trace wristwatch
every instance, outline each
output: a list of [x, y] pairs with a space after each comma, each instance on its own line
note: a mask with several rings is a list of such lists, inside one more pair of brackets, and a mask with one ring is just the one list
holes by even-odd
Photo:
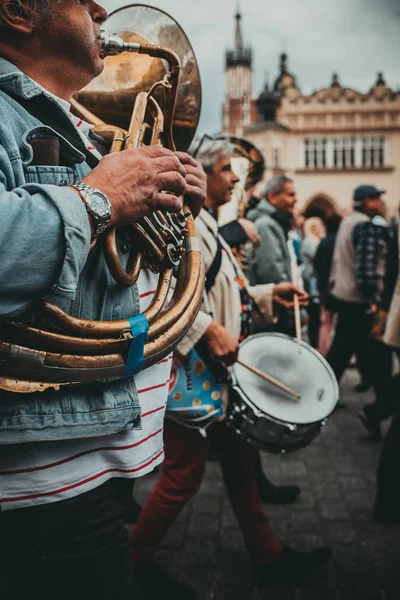
[[87, 211], [92, 219], [94, 227], [94, 232], [93, 237], [97, 237], [107, 229], [111, 216], [111, 204], [105, 194], [98, 189], [91, 186], [80, 181], [76, 182], [70, 186], [78, 190], [82, 198]]

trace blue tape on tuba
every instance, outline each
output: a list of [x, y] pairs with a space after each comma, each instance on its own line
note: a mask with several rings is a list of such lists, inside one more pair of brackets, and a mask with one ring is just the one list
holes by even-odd
[[144, 345], [148, 336], [149, 323], [147, 319], [142, 313], [128, 319], [130, 325], [133, 338], [130, 343], [129, 349], [124, 372], [123, 377], [129, 377], [141, 370], [144, 360]]

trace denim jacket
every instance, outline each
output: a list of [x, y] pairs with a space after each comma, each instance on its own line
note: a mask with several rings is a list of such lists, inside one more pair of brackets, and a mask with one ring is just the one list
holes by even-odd
[[[65, 186], [83, 178], [90, 170], [83, 154], [64, 138], [29, 114], [14, 97], [28, 99], [38, 96], [45, 102], [53, 102], [59, 111], [64, 110], [43, 92], [42, 88], [6, 60], [0, 58], [0, 321], [26, 312], [33, 301], [41, 297], [51, 300], [72, 315], [86, 319], [113, 320], [128, 318], [139, 312], [139, 299], [137, 287], [127, 288], [116, 283], [108, 271], [101, 251], [96, 251], [89, 256], [90, 230], [86, 209], [78, 194]], [[69, 439], [111, 434], [130, 428], [140, 428], [140, 407], [133, 377], [117, 381], [75, 388], [67, 386], [59, 391], [50, 390], [32, 394], [15, 394], [0, 390], [0, 445], [44, 440]], [[58, 138], [60, 143], [60, 166], [33, 165], [32, 139], [47, 137]], [[118, 245], [122, 263], [126, 265], [129, 253], [128, 241], [119, 236]]]

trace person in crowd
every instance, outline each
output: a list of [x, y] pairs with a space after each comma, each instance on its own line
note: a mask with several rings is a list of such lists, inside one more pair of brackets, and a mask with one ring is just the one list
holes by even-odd
[[[354, 211], [342, 220], [336, 238], [331, 275], [331, 292], [336, 302], [338, 315], [334, 339], [327, 355], [327, 359], [334, 371], [339, 383], [353, 353], [357, 356], [360, 373], [369, 373], [369, 379], [374, 388], [377, 402], [381, 406], [387, 406], [387, 385], [391, 378], [392, 358], [390, 349], [382, 344], [371, 339], [372, 316], [380, 301], [383, 289], [387, 247], [387, 226], [381, 215], [385, 206], [382, 197], [383, 191], [372, 185], [361, 185], [354, 190]], [[365, 422], [375, 437], [380, 437], [380, 420], [365, 412]]]
[[[271, 178], [267, 183], [264, 182], [252, 193], [262, 197], [255, 207], [247, 212], [246, 217], [254, 223], [260, 238], [260, 243], [256, 250], [248, 276], [253, 285], [270, 283], [289, 282], [295, 278], [297, 283], [299, 279], [295, 250], [289, 237], [294, 221], [294, 212], [297, 200], [293, 181], [285, 176], [279, 175]], [[267, 326], [263, 323], [256, 324], [255, 331], [271, 330], [289, 335], [295, 336], [295, 322], [292, 310], [282, 309], [279, 314], [277, 321]], [[261, 456], [257, 454], [256, 476], [262, 499], [268, 502], [271, 494], [270, 482], [265, 476], [261, 467]], [[293, 502], [300, 493], [300, 487], [291, 485], [291, 489], [284, 493], [283, 502]], [[306, 316], [302, 310], [302, 317]]]
[[[389, 228], [387, 239], [387, 256], [383, 290], [379, 304], [373, 316], [371, 336], [377, 343], [385, 343], [389, 348], [393, 348], [395, 353], [399, 354], [396, 334], [398, 321], [397, 317], [398, 313], [397, 300], [398, 293], [397, 283], [399, 271], [399, 227], [396, 223]], [[380, 437], [380, 422], [391, 416], [394, 412], [398, 404], [399, 390], [398, 376], [388, 381], [385, 402], [381, 402], [378, 398], [372, 403], [366, 405], [358, 414], [361, 421], [366, 428], [373, 436]]]
[[[400, 473], [399, 468], [400, 446], [400, 372], [392, 377], [388, 392], [392, 403], [394, 415], [384, 440], [381, 452], [377, 476], [377, 489], [373, 513], [374, 520], [383, 523], [400, 524]], [[388, 269], [384, 297], [381, 304], [381, 310], [384, 314], [384, 318], [379, 320], [378, 325], [372, 333], [379, 339], [382, 328], [384, 332], [382, 341], [396, 352], [400, 360], [400, 271], [399, 267], [400, 259], [400, 228], [397, 219], [396, 226], [397, 252], [389, 253], [392, 258]], [[388, 314], [386, 312], [387, 307], [386, 302], [390, 297], [391, 301]], [[384, 327], [379, 327], [379, 322], [384, 323]], [[379, 419], [386, 414], [378, 414]], [[364, 408], [365, 414], [367, 414], [367, 407]], [[396, 283], [393, 291], [393, 281]], [[362, 412], [361, 417], [364, 423]], [[370, 410], [374, 410], [373, 405]]]
[[336, 236], [341, 220], [340, 214], [331, 214], [326, 221], [326, 235], [319, 243], [314, 259], [314, 266], [317, 282], [317, 286], [320, 299], [321, 309], [320, 319], [321, 323], [319, 333], [318, 350], [325, 358], [330, 346], [335, 308], [331, 303], [329, 279], [331, 271]]
[[[252, 268], [249, 274], [249, 278], [252, 284], [258, 284], [288, 282], [293, 280], [293, 275], [296, 270], [295, 259], [295, 254], [291, 244], [288, 239], [293, 222], [293, 213], [297, 200], [294, 184], [292, 180], [283, 175], [271, 177], [266, 186], [266, 198], [262, 199], [255, 208], [247, 213], [247, 218], [255, 223], [260, 239], [260, 244], [256, 250]], [[274, 330], [291, 335], [295, 335], [295, 329], [293, 313], [289, 311], [281, 311], [277, 322], [274, 326]]]
[[[194, 598], [193, 589], [173, 581], [154, 561], [154, 553], [175, 519], [200, 486], [210, 445], [214, 443], [218, 450], [225, 483], [230, 502], [243, 533], [244, 539], [252, 560], [255, 579], [261, 586], [291, 580], [310, 571], [329, 557], [329, 548], [322, 548], [306, 553], [300, 553], [291, 548], [283, 548], [273, 534], [269, 521], [263, 510], [254, 476], [255, 448], [239, 437], [225, 420], [212, 423], [207, 429], [206, 437], [176, 421], [165, 419], [165, 458], [159, 479], [144, 506], [136, 526], [131, 531], [131, 553], [135, 562], [137, 575], [145, 599], [159, 599], [162, 595], [179, 599]], [[197, 228], [205, 261], [206, 273], [214, 270], [215, 258], [220, 251], [221, 262], [218, 271], [213, 273], [213, 284], [208, 293], [211, 314], [200, 312], [192, 328], [178, 348], [180, 355], [185, 356], [200, 340], [207, 346], [209, 357], [215, 362], [230, 365], [236, 361], [238, 350], [238, 339], [246, 336], [250, 331], [251, 306], [254, 299], [265, 317], [271, 319], [274, 305], [293, 305], [293, 292], [298, 293], [301, 304], [305, 303], [307, 294], [289, 282], [247, 287], [246, 280], [229, 247], [219, 235], [216, 215], [218, 206], [228, 202], [237, 179], [231, 168], [230, 158], [233, 150], [227, 142], [217, 141], [203, 146], [197, 156], [207, 174], [207, 196], [204, 208], [196, 220]]]
[[[92, 240], [108, 227], [126, 225], [158, 209], [176, 212], [181, 209], [180, 194], [198, 211], [205, 197], [205, 173], [191, 156], [156, 147], [134, 149], [102, 157], [89, 126], [70, 114], [70, 98], [104, 69], [99, 30], [108, 13], [95, 1], [57, 0], [0, 0], [0, 320], [22, 316], [36, 300], [44, 296], [74, 316], [90, 319], [124, 319], [143, 311], [150, 301], [158, 280], [148, 269], [141, 272], [137, 287], [127, 288], [116, 283], [108, 271], [102, 252], [88, 253]], [[168, 360], [130, 377], [107, 383], [25, 394], [0, 390], [0, 445], [0, 563], [7, 582], [9, 600], [25, 600], [29, 597], [64, 600], [110, 599], [129, 600], [139, 597], [128, 553], [128, 536], [121, 517], [121, 500], [132, 491], [132, 479], [150, 471], [163, 460], [163, 410], [154, 410], [165, 405], [171, 364]], [[130, 251], [123, 253], [124, 240], [117, 234], [124, 268]]]
[[318, 217], [309, 217], [304, 224], [304, 237], [302, 242], [301, 253], [303, 265], [302, 276], [305, 289], [309, 295], [310, 301], [307, 308], [309, 317], [308, 330], [310, 344], [316, 349], [318, 345], [320, 322], [320, 298], [317, 283], [317, 278], [314, 266], [314, 260], [317, 249], [321, 241], [325, 237], [326, 231], [325, 226], [322, 220]]

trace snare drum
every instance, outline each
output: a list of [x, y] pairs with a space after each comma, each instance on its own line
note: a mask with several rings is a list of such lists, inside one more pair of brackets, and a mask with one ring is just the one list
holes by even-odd
[[263, 379], [238, 363], [233, 366], [231, 375], [233, 386], [228, 411], [228, 422], [242, 438], [263, 450], [274, 453], [291, 452], [307, 446], [320, 432], [328, 417], [335, 408], [339, 394], [337, 380], [331, 368], [323, 357], [307, 343], [301, 341], [301, 352], [299, 353], [297, 340], [285, 335], [276, 333], [261, 333], [249, 337], [241, 343], [239, 355], [241, 361], [245, 362], [269, 375], [301, 395], [298, 400]]

